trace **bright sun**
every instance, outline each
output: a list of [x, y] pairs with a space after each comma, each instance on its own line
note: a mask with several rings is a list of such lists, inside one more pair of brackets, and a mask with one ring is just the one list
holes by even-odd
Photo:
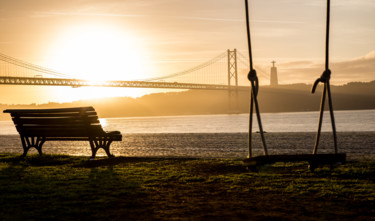
[[[119, 80], [139, 80], [144, 79], [154, 72], [150, 65], [149, 54], [142, 44], [141, 39], [117, 27], [101, 24], [85, 24], [72, 26], [62, 32], [48, 49], [48, 52], [45, 61], [45, 66], [64, 74], [70, 75], [72, 78], [81, 79], [86, 79], [92, 81]], [[111, 88], [98, 88], [86, 87], [77, 89], [73, 89], [64, 87], [60, 87], [53, 91], [60, 102], [104, 97], [121, 96], [129, 96], [134, 97], [141, 96], [145, 91], [141, 89]]]
[[89, 25], [77, 25], [66, 30], [53, 45], [50, 51], [47, 64], [52, 68], [58, 71], [76, 78], [94, 80], [132, 80], [146, 78], [151, 71], [147, 57], [148, 53], [141, 45], [140, 39], [126, 32], [107, 25]]

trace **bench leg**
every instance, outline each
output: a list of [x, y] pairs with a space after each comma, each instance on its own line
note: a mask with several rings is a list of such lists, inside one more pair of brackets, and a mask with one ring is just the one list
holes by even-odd
[[26, 156], [29, 149], [33, 147], [37, 149], [39, 154], [42, 155], [42, 147], [45, 141], [45, 138], [41, 137], [29, 137], [21, 136], [21, 139], [24, 152], [22, 156], [23, 157], [25, 157]]
[[92, 157], [90, 158], [95, 158], [96, 154], [96, 152], [99, 150], [97, 149], [103, 148], [105, 151], [108, 157], [113, 157], [115, 156], [110, 153], [110, 144], [112, 143], [112, 139], [105, 137], [97, 137], [93, 138], [90, 138], [89, 140], [92, 152]]

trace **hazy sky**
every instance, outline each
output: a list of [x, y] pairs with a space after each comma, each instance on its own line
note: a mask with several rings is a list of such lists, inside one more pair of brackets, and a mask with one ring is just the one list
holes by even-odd
[[[244, 0], [192, 0], [188, 1], [176, 0], [46, 0], [0, 0], [0, 53], [57, 70], [68, 74], [77, 73], [77, 77], [88, 77], [106, 71], [108, 78], [136, 79], [142, 77], [173, 73], [198, 64], [212, 58], [228, 49], [237, 49], [246, 54], [247, 50]], [[326, 0], [250, 0], [250, 11], [253, 52], [255, 66], [263, 71], [269, 72], [271, 60], [277, 60], [280, 83], [311, 83], [322, 73], [324, 66], [324, 51]], [[351, 81], [370, 81], [375, 79], [375, 0], [332, 0], [331, 5], [331, 54], [332, 84], [342, 84]], [[15, 97], [0, 98], [0, 103], [7, 102], [23, 103], [32, 102], [44, 102], [48, 100], [63, 100], [62, 95], [67, 89], [58, 88], [42, 99], [35, 96], [38, 90], [50, 90], [19, 86], [0, 86], [0, 90], [15, 91], [11, 94], [21, 94], [24, 89], [30, 91], [27, 98], [21, 96]], [[130, 90], [114, 89], [107, 93], [126, 94]], [[90, 93], [84, 89], [66, 93], [69, 94]], [[139, 95], [141, 91], [132, 90], [133, 96]]]

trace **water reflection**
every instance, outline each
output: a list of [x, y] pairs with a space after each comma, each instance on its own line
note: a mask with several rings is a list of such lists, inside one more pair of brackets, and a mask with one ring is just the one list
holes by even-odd
[[106, 128], [108, 125], [107, 119], [105, 118], [100, 118], [99, 120], [101, 125], [102, 125], [103, 128]]

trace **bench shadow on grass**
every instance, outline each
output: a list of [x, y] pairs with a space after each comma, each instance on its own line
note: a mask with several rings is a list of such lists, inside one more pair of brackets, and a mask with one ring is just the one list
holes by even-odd
[[[105, 164], [110, 165], [115, 165], [116, 160], [111, 159], [107, 160], [99, 160], [95, 162], [88, 162], [87, 158], [62, 156], [53, 156], [45, 155], [41, 157], [37, 156], [32, 156], [24, 159], [19, 157], [0, 155], [0, 163], [7, 163], [8, 167], [2, 167], [0, 174], [2, 178], [0, 182], [0, 203], [2, 206], [0, 210], [0, 216], [8, 220], [87, 220], [104, 220], [108, 219], [121, 220], [152, 219], [152, 213], [148, 210], [147, 195], [141, 187], [141, 184], [136, 179], [126, 179], [110, 166], [106, 167], [101, 167]], [[84, 168], [77, 168], [78, 165]], [[90, 166], [83, 166], [87, 164]]]

